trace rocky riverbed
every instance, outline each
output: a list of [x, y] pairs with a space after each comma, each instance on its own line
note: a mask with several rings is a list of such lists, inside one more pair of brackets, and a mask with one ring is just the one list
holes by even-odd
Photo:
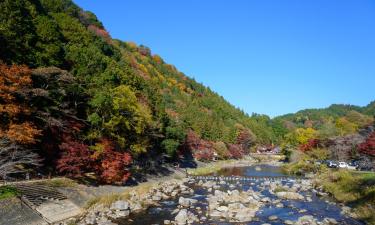
[[[326, 194], [315, 188], [311, 180], [286, 177], [279, 172], [272, 171], [278, 167], [260, 166], [256, 167], [241, 168], [241, 172], [236, 171], [235, 176], [229, 176], [227, 168], [220, 173], [224, 176], [193, 177], [180, 180], [175, 180], [162, 183], [152, 188], [145, 194], [129, 193], [129, 200], [118, 200], [108, 207], [100, 204], [91, 208], [88, 213], [81, 221], [80, 225], [112, 225], [117, 224], [121, 225], [130, 224], [134, 225], [159, 224], [174, 224], [178, 225], [191, 224], [229, 224], [233, 223], [248, 224], [284, 224], [307, 225], [350, 224], [364, 224], [350, 217], [351, 210], [347, 207], [339, 205], [327, 198]], [[252, 171], [263, 172], [258, 180]], [[266, 170], [270, 176], [267, 178]]]

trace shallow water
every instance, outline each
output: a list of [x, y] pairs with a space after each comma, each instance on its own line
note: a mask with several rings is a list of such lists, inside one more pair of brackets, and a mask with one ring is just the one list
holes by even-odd
[[[300, 217], [306, 215], [313, 215], [317, 220], [322, 220], [327, 217], [336, 219], [340, 225], [362, 225], [363, 223], [347, 217], [341, 214], [341, 208], [336, 204], [327, 199], [319, 198], [312, 191], [300, 192], [303, 196], [311, 196], [312, 202], [293, 200], [280, 200], [284, 204], [284, 208], [278, 208], [271, 203], [267, 204], [258, 211], [253, 221], [240, 224], [257, 225], [267, 223], [275, 225], [281, 225], [286, 220], [296, 221]], [[169, 220], [173, 221], [175, 216], [171, 214], [178, 207], [178, 198], [174, 200], [161, 202], [159, 207], [150, 207], [147, 211], [134, 215], [129, 218], [123, 220], [117, 221], [120, 225], [136, 225], [163, 224], [164, 220]], [[267, 177], [276, 178], [285, 176], [278, 167], [266, 165], [261, 165], [257, 166], [232, 168], [226, 168], [213, 175], [226, 176], [257, 177]], [[229, 190], [229, 184], [235, 185], [235, 189], [247, 191], [250, 188], [256, 191], [260, 191], [264, 196], [273, 199], [278, 199], [275, 195], [271, 194], [268, 190], [260, 190], [263, 180], [253, 180], [249, 181], [237, 181], [229, 182], [225, 185], [220, 185], [220, 190]], [[183, 195], [183, 196], [199, 200], [197, 206], [205, 209], [209, 206], [206, 200], [207, 193], [207, 189], [194, 185], [189, 185], [194, 191], [194, 195]], [[208, 220], [200, 224], [221, 224], [219, 225], [234, 224], [228, 222], [216, 220], [211, 220], [208, 216]], [[292, 187], [294, 179], [292, 178], [281, 182]], [[276, 215], [278, 219], [274, 221], [269, 221], [268, 217]], [[198, 213], [192, 209], [188, 209], [196, 214]], [[206, 210], [203, 210], [203, 215], [207, 217], [205, 214]], [[302, 213], [300, 210], [306, 210]]]

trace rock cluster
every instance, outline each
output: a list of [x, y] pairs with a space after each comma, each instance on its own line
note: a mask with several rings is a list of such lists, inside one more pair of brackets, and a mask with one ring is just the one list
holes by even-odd
[[261, 201], [262, 197], [260, 193], [255, 192], [251, 190], [238, 192], [240, 191], [236, 190], [224, 192], [216, 189], [213, 195], [208, 195], [209, 210], [208, 213], [211, 218], [224, 218], [232, 222], [247, 222], [252, 220], [258, 210], [265, 204]]
[[[180, 194], [185, 195], [193, 193], [193, 190], [185, 185], [184, 186], [184, 181], [174, 180], [154, 185], [147, 193], [141, 195], [134, 191], [129, 194], [129, 198], [126, 200], [119, 200], [112, 203], [109, 207], [102, 204], [98, 204], [90, 208], [84, 218], [80, 221], [79, 225], [116, 225], [111, 220], [128, 217], [132, 212], [136, 212], [147, 209], [150, 205], [156, 205], [159, 201], [166, 200], [173, 198]], [[184, 204], [194, 204], [190, 200], [186, 200], [181, 202]]]

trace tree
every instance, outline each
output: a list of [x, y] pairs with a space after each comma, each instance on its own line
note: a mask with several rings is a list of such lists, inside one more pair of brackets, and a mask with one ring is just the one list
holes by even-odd
[[358, 125], [349, 121], [344, 117], [342, 117], [336, 120], [336, 126], [339, 131], [339, 132], [341, 136], [354, 133], [358, 130]]
[[83, 143], [74, 140], [70, 137], [65, 137], [63, 141], [59, 146], [61, 153], [61, 157], [57, 161], [57, 165], [56, 167], [59, 172], [67, 175], [73, 177], [82, 177], [83, 174], [92, 170], [93, 168], [94, 158], [91, 156], [92, 154], [89, 149], [88, 146]]
[[375, 156], [375, 132], [373, 132], [366, 140], [365, 142], [359, 145], [359, 152], [360, 152], [367, 155], [374, 156]]
[[231, 156], [231, 158], [238, 159], [242, 158], [244, 155], [244, 151], [240, 145], [230, 144], [228, 144], [228, 150]]
[[23, 148], [22, 146], [12, 142], [8, 139], [4, 138], [0, 138], [0, 176], [5, 180], [8, 175], [20, 172], [22, 172], [26, 166], [40, 166], [40, 159], [38, 155], [31, 150]]
[[29, 121], [32, 110], [27, 104], [28, 98], [28, 93], [31, 87], [32, 81], [30, 77], [32, 71], [25, 66], [19, 66], [15, 65], [11, 66], [0, 64], [0, 117], [3, 121], [0, 125], [0, 137], [6, 138], [15, 143], [24, 144], [35, 144], [37, 138], [41, 133], [31, 121]]
[[307, 144], [309, 140], [314, 139], [316, 138], [318, 134], [316, 130], [312, 128], [299, 128], [295, 130], [295, 137], [298, 143], [301, 144]]
[[93, 156], [99, 163], [96, 167], [95, 171], [100, 177], [103, 182], [107, 183], [122, 182], [126, 182], [129, 178], [131, 174], [128, 168], [131, 164], [132, 158], [130, 154], [126, 152], [122, 152], [116, 149], [115, 143], [109, 139], [103, 138], [97, 146], [96, 151]]
[[4, 0], [0, 2], [0, 59], [1, 59], [8, 63], [25, 64], [27, 63], [32, 65], [34, 61], [32, 53], [36, 40], [36, 30], [32, 20], [33, 19], [27, 7], [27, 1], [21, 0]]
[[311, 139], [305, 144], [301, 144], [299, 147], [300, 150], [304, 152], [310, 151], [318, 147], [320, 143], [320, 140], [316, 139]]
[[249, 148], [255, 143], [256, 139], [256, 137], [251, 130], [247, 129], [241, 129], [238, 134], [236, 144], [241, 145], [242, 149], [247, 153], [249, 152]]
[[121, 85], [111, 90], [113, 91], [109, 93], [98, 92], [91, 102], [91, 106], [96, 107], [96, 112], [89, 117], [90, 121], [100, 129], [103, 135], [106, 135], [112, 138], [123, 147], [129, 147], [133, 152], [136, 155], [146, 151], [147, 143], [145, 132], [151, 125], [152, 118], [150, 110], [146, 105], [139, 102], [136, 95], [128, 85]]
[[180, 143], [177, 141], [173, 139], [166, 139], [164, 140], [163, 140], [161, 144], [163, 148], [165, 151], [169, 156], [174, 157], [177, 151], [179, 146], [180, 146]]
[[217, 153], [219, 158], [222, 159], [227, 159], [231, 157], [231, 155], [225, 143], [220, 141], [219, 142], [215, 142], [213, 145], [213, 149], [214, 148], [216, 153]]
[[215, 155], [214, 152], [213, 143], [209, 141], [203, 140], [193, 131], [189, 129], [184, 145], [184, 150], [191, 153], [194, 157], [196, 159], [200, 161], [209, 161], [213, 159]]

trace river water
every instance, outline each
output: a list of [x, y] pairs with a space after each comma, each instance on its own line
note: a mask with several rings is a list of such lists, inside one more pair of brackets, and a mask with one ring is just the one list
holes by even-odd
[[[345, 216], [341, 212], [341, 208], [335, 203], [331, 199], [318, 197], [313, 191], [300, 192], [304, 197], [309, 196], [312, 201], [286, 200], [280, 200], [284, 207], [279, 208], [272, 204], [267, 204], [258, 211], [255, 218], [250, 222], [240, 224], [257, 225], [266, 224], [281, 225], [287, 220], [297, 221], [299, 217], [306, 215], [311, 215], [319, 221], [321, 221], [325, 218], [334, 218], [339, 224], [346, 225], [362, 225], [364, 223]], [[259, 165], [255, 166], [243, 167], [226, 168], [212, 175], [231, 177], [233, 176], [248, 177], [252, 178], [252, 182], [241, 182], [234, 183], [229, 188], [229, 182], [225, 185], [220, 186], [220, 190], [236, 189], [241, 191], [246, 191], [250, 188], [256, 191], [261, 192], [264, 196], [274, 200], [276, 197], [267, 190], [260, 188], [265, 181], [261, 179], [257, 181], [256, 177], [268, 177], [272, 178], [285, 177], [279, 167], [267, 165]], [[132, 216], [126, 219], [117, 222], [121, 225], [137, 225], [160, 224], [164, 224], [164, 220], [169, 220], [173, 221], [175, 217], [172, 213], [178, 206], [178, 198], [174, 200], [161, 202], [159, 207], [151, 207], [146, 211]], [[212, 219], [206, 215], [204, 210], [209, 205], [205, 197], [209, 194], [207, 190], [198, 185], [190, 184], [194, 191], [194, 195], [188, 195], [182, 196], [198, 200], [198, 203], [194, 206], [203, 209], [203, 215], [207, 216], [207, 220], [199, 224], [218, 224], [222, 225], [231, 224], [235, 224], [225, 221]], [[291, 177], [282, 181], [283, 185], [292, 186], [295, 179]], [[273, 221], [268, 220], [270, 216], [277, 216], [277, 219]]]

